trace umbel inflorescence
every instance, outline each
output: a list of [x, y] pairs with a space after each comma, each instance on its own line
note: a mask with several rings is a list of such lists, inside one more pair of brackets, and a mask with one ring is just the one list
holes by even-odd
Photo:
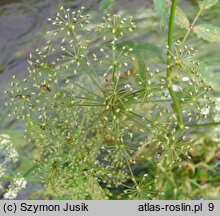
[[[8, 105], [15, 107], [14, 114], [25, 121], [27, 136], [30, 142], [37, 146], [38, 154], [36, 162], [38, 166], [38, 172], [49, 191], [60, 196], [65, 195], [74, 199], [106, 199], [111, 198], [114, 187], [122, 191], [118, 198], [143, 199], [150, 199], [159, 197], [163, 191], [163, 181], [162, 172], [171, 170], [180, 165], [182, 161], [190, 159], [188, 153], [193, 146], [193, 142], [190, 138], [190, 124], [204, 123], [212, 119], [214, 103], [210, 95], [210, 88], [201, 77], [195, 57], [196, 52], [193, 48], [184, 46], [180, 41], [176, 42], [175, 49], [170, 51], [168, 46], [170, 64], [152, 70], [146, 65], [144, 72], [135, 68], [136, 61], [132, 48], [127, 45], [122, 45], [124, 40], [134, 33], [136, 27], [132, 17], [122, 17], [118, 14], [105, 16], [102, 23], [97, 25], [90, 24], [90, 17], [83, 14], [83, 9], [72, 12], [61, 7], [55, 19], [48, 19], [54, 27], [48, 34], [52, 38], [47, 42], [47, 46], [41, 49], [37, 49], [35, 54], [31, 54], [29, 62], [29, 77], [21, 83], [14, 75], [12, 85], [12, 90], [7, 93], [12, 97]], [[94, 37], [99, 37], [102, 41], [101, 48], [94, 47], [93, 42]], [[173, 73], [168, 79], [166, 73], [167, 68], [172, 68]], [[150, 164], [151, 170], [143, 166], [146, 163]], [[174, 108], [174, 104], [178, 104], [178, 114]], [[175, 99], [171, 97], [170, 92], [176, 95]], [[179, 116], [183, 120], [180, 125]]]

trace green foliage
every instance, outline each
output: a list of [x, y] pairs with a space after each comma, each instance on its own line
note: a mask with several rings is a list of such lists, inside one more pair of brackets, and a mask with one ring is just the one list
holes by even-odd
[[212, 7], [218, 3], [220, 1], [218, 0], [199, 0], [198, 2], [200, 9], [204, 10], [207, 9], [208, 9]]
[[181, 27], [182, 28], [184, 28], [189, 29], [190, 25], [189, 21], [186, 15], [183, 10], [179, 7], [177, 7], [175, 21], [175, 23]]
[[196, 26], [195, 25], [194, 31], [198, 36], [199, 37], [207, 41], [216, 43], [220, 43], [220, 29], [219, 27], [208, 24], [201, 24]]
[[[178, 6], [176, 8], [175, 18], [174, 22], [175, 20], [175, 24], [182, 28], [189, 29], [190, 27], [190, 23], [188, 18], [182, 9]], [[169, 8], [167, 13], [168, 17], [166, 23], [168, 23], [168, 19], [170, 15], [170, 11], [172, 3], [172, 1], [168, 0], [166, 0], [167, 3], [165, 4], [167, 4]]]
[[101, 2], [99, 4], [99, 10], [104, 11], [108, 9], [109, 7], [113, 2], [113, 0], [101, 0]]
[[[45, 185], [47, 190], [56, 197], [63, 197], [67, 199], [158, 199], [164, 198], [191, 199], [198, 195], [206, 196], [208, 189], [214, 190], [213, 186], [203, 191], [198, 189], [201, 183], [218, 182], [216, 164], [219, 149], [216, 144], [219, 138], [218, 131], [212, 134], [212, 138], [200, 140], [201, 136], [194, 127], [219, 125], [219, 105], [212, 89], [202, 77], [200, 63], [196, 58], [198, 51], [194, 48], [184, 44], [190, 32], [188, 19], [179, 8], [177, 23], [188, 30], [183, 40], [178, 40], [166, 47], [166, 57], [156, 45], [138, 41], [133, 39], [136, 31], [136, 25], [131, 16], [111, 15], [106, 15], [100, 23], [90, 24], [90, 17], [84, 14], [83, 9], [76, 12], [72, 12], [61, 7], [55, 19], [48, 19], [54, 27], [48, 34], [51, 39], [47, 43], [46, 47], [36, 50], [36, 53], [30, 55], [29, 64], [29, 77], [20, 82], [14, 75], [11, 85], [13, 89], [7, 92], [11, 99], [6, 105], [14, 107], [13, 114], [25, 122], [28, 141], [36, 147], [37, 152], [36, 156], [37, 172]], [[204, 160], [212, 164], [212, 178], [208, 179], [208, 168], [201, 169], [197, 159], [197, 151], [204, 155]], [[155, 1], [156, 7], [165, 20], [162, 8], [162, 1]], [[91, 39], [97, 37], [101, 42], [99, 47], [94, 47]], [[158, 61], [150, 69], [149, 58], [154, 58]], [[199, 148], [204, 142], [208, 143], [206, 150]], [[178, 121], [181, 115], [182, 122]], [[205, 172], [205, 181], [202, 177]], [[207, 157], [204, 152], [209, 152]]]
[[160, 48], [153, 44], [151, 44], [143, 42], [132, 40], [128, 40], [130, 41], [124, 41], [118, 45], [118, 49], [122, 49], [125, 46], [127, 46], [133, 49], [133, 54], [138, 58], [147, 60], [148, 59], [156, 58], [161, 58], [162, 56], [162, 52]]
[[164, 31], [166, 27], [167, 27], [169, 15], [169, 11], [168, 2], [165, 0], [156, 0], [152, 1], [154, 2], [154, 8], [157, 14], [157, 16], [160, 22], [162, 28]]

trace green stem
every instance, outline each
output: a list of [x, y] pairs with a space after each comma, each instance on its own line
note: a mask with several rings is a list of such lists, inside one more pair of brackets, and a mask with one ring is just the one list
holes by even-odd
[[167, 86], [171, 97], [173, 102], [173, 108], [176, 114], [177, 119], [179, 128], [183, 128], [184, 127], [183, 120], [180, 107], [180, 104], [179, 104], [176, 96], [175, 93], [172, 88], [172, 67], [168, 67], [171, 65], [172, 61], [170, 57], [170, 53], [172, 52], [172, 48], [173, 30], [174, 22], [176, 7], [177, 0], [173, 0], [172, 2], [170, 19], [169, 22], [168, 41], [167, 60]]
[[177, 188], [176, 182], [175, 181], [172, 177], [172, 175], [170, 175], [168, 171], [163, 167], [162, 166], [158, 166], [158, 167], [160, 171], [160, 174], [162, 172], [165, 177], [165, 179], [166, 177], [169, 182], [170, 182], [174, 189]]
[[191, 127], [189, 128], [196, 127], [200, 127], [211, 126], [215, 126], [220, 125], [220, 122], [207, 122], [209, 123], [196, 124], [186, 125], [186, 127]]
[[25, 178], [35, 169], [40, 165], [36, 164], [34, 165], [27, 170], [23, 175], [24, 178], [25, 176]]
[[181, 43], [181, 46], [179, 47], [182, 47], [186, 40], [189, 35], [189, 34], [193, 29], [196, 22], [201, 14], [203, 10], [202, 8], [201, 8], [198, 13], [197, 16], [196, 16], [188, 30]]

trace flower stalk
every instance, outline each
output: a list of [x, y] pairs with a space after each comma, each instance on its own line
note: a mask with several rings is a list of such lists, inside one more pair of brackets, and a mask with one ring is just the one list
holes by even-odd
[[167, 58], [167, 86], [171, 97], [173, 102], [173, 108], [176, 114], [177, 119], [178, 123], [178, 127], [181, 129], [184, 127], [183, 120], [181, 112], [180, 105], [178, 102], [178, 100], [174, 91], [172, 88], [173, 83], [172, 78], [172, 67], [168, 67], [173, 63], [171, 61], [170, 54], [172, 51], [173, 32], [174, 21], [176, 8], [177, 0], [173, 0], [172, 2], [171, 11], [169, 22], [168, 39]]

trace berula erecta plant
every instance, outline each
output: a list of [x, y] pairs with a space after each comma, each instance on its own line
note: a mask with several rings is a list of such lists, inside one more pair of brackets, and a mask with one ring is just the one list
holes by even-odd
[[[12, 90], [8, 92], [12, 100], [6, 104], [14, 107], [13, 115], [23, 119], [26, 125], [26, 132], [29, 142], [36, 146], [37, 152], [36, 161], [37, 167], [36, 171], [49, 192], [60, 197], [75, 199], [158, 199], [163, 197], [164, 189], [167, 181], [172, 183], [173, 198], [176, 198], [177, 185], [169, 177], [175, 170], [184, 169], [184, 163], [191, 160], [191, 155], [198, 137], [195, 132], [195, 128], [219, 125], [217, 104], [212, 89], [201, 76], [199, 69], [199, 62], [196, 58], [197, 49], [185, 45], [190, 32], [195, 32], [199, 37], [214, 42], [219, 42], [219, 32], [208, 25], [200, 25], [196, 26], [196, 22], [203, 11], [215, 5], [219, 1], [199, 1], [199, 12], [191, 25], [183, 12], [177, 5], [177, 1], [160, 1], [154, 0], [155, 9], [165, 30], [167, 22], [168, 40], [165, 44], [165, 62], [158, 62], [158, 68], [149, 68], [146, 61], [144, 67], [139, 67], [134, 54], [134, 48], [125, 42], [138, 30], [132, 17], [124, 17], [118, 14], [107, 14], [100, 24], [91, 24], [89, 15], [84, 15], [83, 9], [72, 12], [68, 9], [61, 7], [55, 19], [48, 19], [54, 27], [48, 34], [52, 38], [47, 43], [46, 47], [36, 50], [36, 54], [31, 54], [29, 62], [29, 77], [22, 82], [13, 77]], [[182, 27], [188, 29], [184, 37], [173, 41], [173, 29], [175, 20]], [[94, 37], [99, 38], [102, 43], [100, 47], [94, 47], [92, 41]]]

